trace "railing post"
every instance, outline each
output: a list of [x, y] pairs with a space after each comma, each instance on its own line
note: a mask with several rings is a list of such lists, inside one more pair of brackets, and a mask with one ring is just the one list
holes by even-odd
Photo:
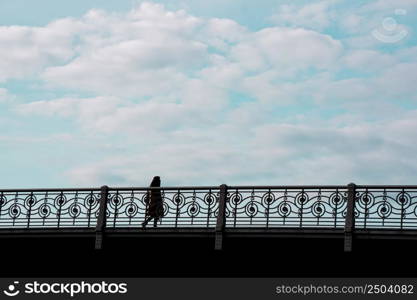
[[352, 250], [353, 231], [355, 224], [355, 216], [354, 211], [355, 205], [356, 185], [353, 183], [351, 183], [347, 185], [348, 192], [347, 199], [347, 209], [345, 221], [344, 238], [344, 251], [347, 252], [351, 252]]
[[101, 187], [101, 193], [99, 210], [99, 214], [97, 220], [96, 230], [95, 247], [96, 250], [102, 249], [103, 243], [103, 235], [106, 225], [106, 214], [107, 208], [108, 190], [109, 190], [108, 186], [105, 185]]
[[227, 186], [226, 184], [222, 184], [221, 186], [220, 184], [219, 201], [219, 207], [216, 226], [215, 233], [215, 250], [222, 250], [223, 246], [223, 234], [225, 226], [226, 209], [227, 193]]

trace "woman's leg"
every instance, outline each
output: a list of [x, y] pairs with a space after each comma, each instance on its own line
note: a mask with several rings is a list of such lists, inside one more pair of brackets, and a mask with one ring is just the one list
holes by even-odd
[[153, 217], [152, 216], [148, 216], [142, 224], [142, 227], [145, 227], [148, 223]]

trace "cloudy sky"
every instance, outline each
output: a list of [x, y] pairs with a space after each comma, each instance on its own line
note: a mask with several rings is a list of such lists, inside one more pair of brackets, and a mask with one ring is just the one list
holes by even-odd
[[161, 176], [163, 185], [324, 184], [417, 184], [417, 0], [344, 1], [340, 0], [313, 1], [185, 0], [181, 1], [83, 0], [64, 1], [46, 0], [0, 0], [0, 188], [98, 186], [105, 184], [115, 186], [147, 186], [154, 175]]

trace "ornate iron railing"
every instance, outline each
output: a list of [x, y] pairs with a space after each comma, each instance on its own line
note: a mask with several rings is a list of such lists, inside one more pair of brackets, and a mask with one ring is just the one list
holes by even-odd
[[303, 187], [233, 187], [228, 189], [228, 200], [226, 206], [226, 227], [238, 227], [242, 226], [255, 227], [320, 227], [343, 228], [345, 223], [347, 191], [347, 187]]
[[[346, 186], [226, 186], [225, 202], [220, 200], [220, 186], [209, 187], [160, 187], [164, 202], [164, 214], [157, 227], [167, 228], [178, 227], [215, 228], [219, 221], [224, 223], [224, 228], [245, 227], [274, 228], [330, 228], [341, 229], [346, 228], [348, 212], [348, 195], [352, 192], [353, 206], [354, 210], [352, 224], [354, 228], [417, 229], [417, 186], [354, 186], [351, 190]], [[105, 188], [103, 193], [103, 188], [67, 189], [0, 190], [0, 228], [96, 228], [99, 222], [100, 207], [104, 207], [106, 213], [103, 217], [105, 223], [100, 225], [109, 228], [118, 228], [139, 227], [145, 218], [146, 204], [145, 198], [148, 191], [155, 188]], [[220, 205], [225, 205], [224, 210], [224, 220], [219, 220], [219, 209]]]
[[[161, 192], [163, 200], [163, 216], [158, 223], [158, 227], [203, 227], [210, 228], [216, 225], [216, 218], [218, 211], [219, 187], [175, 187], [173, 188], [161, 188]], [[151, 189], [147, 188], [121, 188], [119, 189], [110, 189], [108, 198], [107, 209], [107, 222], [106, 227], [139, 227], [145, 218], [147, 192]]]
[[53, 189], [47, 190], [0, 190], [0, 228], [42, 228], [51, 227], [55, 228], [70, 227], [96, 227], [97, 219], [99, 213], [100, 189], [63, 189], [61, 190]]
[[417, 229], [417, 187], [385, 186], [361, 186], [356, 188], [355, 215], [355, 228], [382, 228], [405, 229]]

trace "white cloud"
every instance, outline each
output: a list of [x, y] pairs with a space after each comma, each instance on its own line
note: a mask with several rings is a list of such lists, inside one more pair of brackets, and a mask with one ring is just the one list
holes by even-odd
[[181, 91], [196, 83], [192, 76], [198, 76], [206, 82], [205, 93], [214, 94], [222, 93], [219, 89], [232, 87], [245, 76], [244, 72], [263, 72], [272, 67], [280, 70], [276, 73], [292, 76], [301, 70], [313, 67], [321, 69], [329, 67], [340, 54], [342, 48], [341, 43], [327, 35], [303, 29], [277, 28], [268, 28], [255, 32], [250, 32], [232, 20], [215, 18], [211, 19], [196, 18], [183, 11], [169, 12], [162, 6], [149, 3], [144, 3], [126, 16], [113, 16], [93, 11], [83, 17], [81, 21], [87, 29], [82, 30], [84, 43], [79, 46], [80, 55], [69, 63], [64, 65], [48, 67], [43, 74], [43, 78], [51, 87], [56, 86], [122, 97], [159, 97], [163, 95], [168, 98], [182, 97], [187, 92]]
[[202, 33], [204, 37], [204, 42], [220, 51], [228, 51], [231, 43], [235, 43], [240, 41], [246, 37], [248, 32], [246, 28], [242, 26], [233, 20], [227, 19], [212, 18], [208, 20], [206, 26], [203, 28]]
[[350, 53], [344, 56], [343, 59], [344, 66], [350, 69], [358, 70], [368, 72], [373, 72], [383, 70], [395, 65], [398, 61], [396, 57], [392, 55], [383, 53], [373, 50], [355, 50]]
[[[229, 91], [237, 91], [249, 94], [261, 101], [280, 103], [289, 103], [296, 99], [296, 85], [289, 83], [277, 84], [277, 80], [288, 77], [292, 78], [300, 71], [313, 67], [321, 69], [330, 67], [340, 55], [342, 48], [341, 43], [327, 35], [304, 29], [267, 28], [256, 32], [250, 32], [232, 20], [222, 19], [200, 19], [189, 15], [183, 11], [169, 12], [161, 5], [144, 3], [126, 15], [114, 15], [94, 9], [78, 20], [66, 20], [76, 24], [76, 34], [81, 40], [74, 50], [78, 56], [66, 64], [47, 67], [42, 76], [50, 87], [56, 86], [95, 93], [100, 96], [86, 99], [61, 98], [50, 101], [38, 101], [20, 106], [17, 110], [21, 113], [31, 112], [46, 115], [59, 115], [74, 117], [85, 129], [111, 133], [121, 130], [128, 132], [145, 132], [149, 130], [177, 128], [189, 125], [200, 126], [212, 124], [214, 115], [219, 115], [227, 106]], [[215, 47], [214, 40], [222, 42], [218, 54], [209, 53], [208, 47]], [[96, 105], [110, 108], [104, 112], [86, 114]], [[248, 77], [247, 71], [256, 73]]]
[[[326, 81], [322, 81], [316, 90], [318, 95], [322, 95], [323, 99], [349, 103], [354, 102], [362, 102], [373, 103], [374, 105], [386, 101], [392, 101], [393, 103], [405, 100], [411, 102], [417, 100], [417, 88], [413, 83], [413, 79], [417, 73], [417, 64], [412, 62], [402, 63], [398, 62], [394, 65], [391, 64], [392, 60], [389, 58], [385, 59], [383, 56], [382, 60], [387, 64], [387, 68], [383, 68], [373, 62], [364, 62], [363, 68], [369, 66], [370, 76], [366, 77], [352, 77], [345, 79]], [[378, 61], [378, 55], [376, 55], [376, 61]]]
[[12, 100], [13, 98], [14, 100], [14, 96], [9, 93], [7, 89], [3, 88], [0, 88], [0, 103], [8, 102]]
[[239, 81], [237, 85], [242, 93], [245, 93], [262, 102], [273, 102], [277, 104], [286, 104], [295, 102], [298, 94], [303, 93], [302, 80], [298, 80], [302, 84], [293, 82], [294, 78], [299, 78], [302, 73], [314, 69], [319, 72], [332, 68], [343, 52], [341, 43], [327, 35], [321, 34], [310, 30], [272, 27], [251, 34], [245, 39], [232, 47], [228, 56], [230, 62], [222, 64], [222, 68], [217, 66], [212, 70], [220, 77], [227, 76], [224, 81], [234, 84]]
[[67, 134], [63, 133], [61, 134], [55, 134], [45, 137], [39, 137], [27, 136], [23, 137], [11, 136], [0, 136], [0, 141], [5, 144], [7, 143], [12, 144], [17, 144], [21, 146], [21, 145], [28, 144], [43, 144], [61, 142], [59, 143], [66, 142], [73, 142], [74, 140], [74, 136], [70, 134]]
[[277, 13], [270, 17], [270, 19], [274, 24], [281, 25], [300, 27], [308, 28], [318, 30], [322, 30], [327, 27], [334, 22], [336, 16], [335, 12], [331, 10], [332, 6], [341, 1], [337, 0], [328, 0], [324, 1], [318, 1], [304, 5], [286, 4], [279, 6]]
[[364, 21], [365, 23], [365, 19], [364, 17], [354, 13], [352, 13], [344, 16], [345, 17], [340, 18], [340, 24], [342, 28], [346, 31], [350, 33], [353, 33], [360, 32], [363, 26]]
[[392, 13], [395, 9], [413, 9], [417, 8], [417, 1], [415, 0], [398, 0], [394, 1], [386, 0], [376, 0], [378, 1], [373, 1], [366, 4], [363, 9], [365, 10], [372, 11], [378, 10], [381, 11], [390, 11], [391, 9]]
[[105, 183], [135, 185], [148, 185], [147, 180], [154, 175], [160, 175], [165, 185], [180, 184], [267, 184], [345, 184], [353, 180], [363, 183], [411, 183], [411, 177], [417, 165], [413, 157], [417, 147], [410, 139], [417, 126], [415, 119], [417, 111], [408, 114], [405, 120], [390, 122], [386, 124], [360, 124], [337, 128], [315, 124], [305, 125], [278, 124], [258, 126], [254, 128], [238, 128], [231, 124], [229, 128], [223, 125], [201, 133], [195, 132], [199, 138], [194, 138], [191, 130], [163, 135], [163, 143], [152, 144], [152, 137], [148, 137], [146, 141], [137, 143], [137, 152], [130, 155], [114, 155], [102, 161], [73, 168], [67, 175], [76, 184], [89, 180], [97, 184]]
[[73, 34], [75, 28], [71, 28], [73, 22], [69, 19], [63, 19], [49, 24], [45, 27], [6, 26], [0, 26], [0, 61], [0, 82], [5, 81], [11, 78], [22, 78], [26, 76], [32, 76], [39, 72], [45, 67], [49, 65], [63, 63], [67, 61], [74, 55], [74, 51], [71, 46]]
[[88, 133], [122, 134], [131, 136], [137, 134], [145, 135], [158, 133], [162, 131], [170, 131], [187, 126], [206, 126], [213, 123], [213, 117], [219, 110], [224, 97], [220, 92], [213, 94], [213, 90], [210, 89], [198, 96], [197, 92], [205, 91], [200, 81], [196, 80], [195, 82], [191, 81], [189, 86], [185, 87], [183, 98], [185, 103], [167, 102], [158, 102], [158, 99], [152, 99], [135, 103], [115, 97], [100, 96], [92, 98], [63, 98], [46, 101], [37, 101], [16, 106], [14, 111], [24, 116], [34, 115], [48, 117], [56, 116], [74, 120]]
[[64, 98], [45, 101], [37, 101], [16, 106], [16, 111], [24, 115], [32, 115], [30, 114], [38, 115], [53, 116], [55, 115], [63, 117], [75, 117], [85, 119], [93, 118], [105, 114], [111, 114], [113, 111], [121, 101], [119, 99], [110, 97], [96, 97], [94, 98], [88, 98], [84, 99], [76, 98]]
[[[417, 1], [413, 0], [402, 0], [398, 1], [382, 0], [369, 1], [362, 3], [351, 3], [347, 1], [335, 0], [319, 0], [321, 1], [305, 2], [295, 2], [295, 4], [283, 4], [279, 5], [275, 14], [270, 17], [270, 21], [274, 24], [281, 26], [299, 27], [311, 29], [322, 32], [337, 32], [350, 47], [361, 48], [363, 49], [376, 47], [382, 43], [371, 34], [375, 29], [383, 36], [395, 36], [401, 32], [405, 32], [411, 34], [412, 28], [403, 22], [412, 22], [416, 12], [417, 5]], [[395, 21], [395, 25], [394, 30], [386, 30], [384, 26], [384, 21], [388, 18]], [[398, 42], [404, 42], [408, 38], [405, 36]]]
[[[278, 67], [285, 67], [284, 70], [291, 69], [300, 69], [311, 67], [323, 68], [331, 65], [341, 52], [342, 46], [340, 42], [331, 38], [330, 36], [318, 33], [310, 30], [273, 27], [264, 29], [254, 33], [245, 40], [231, 49], [230, 56], [251, 71], [259, 68], [271, 66]], [[253, 61], [258, 61], [254, 66]]]
[[165, 10], [163, 6], [146, 2], [126, 15], [113, 16], [99, 11], [90, 11], [81, 21], [83, 25], [80, 33], [83, 37], [80, 55], [68, 64], [50, 67], [44, 71], [43, 77], [49, 84], [64, 87], [114, 95], [143, 97], [150, 96], [155, 96], [155, 90], [159, 93], [166, 93], [181, 85], [185, 79], [184, 72], [203, 65], [208, 60], [207, 45], [194, 38], [202, 21], [197, 18], [188, 15], [183, 11], [172, 12]]

